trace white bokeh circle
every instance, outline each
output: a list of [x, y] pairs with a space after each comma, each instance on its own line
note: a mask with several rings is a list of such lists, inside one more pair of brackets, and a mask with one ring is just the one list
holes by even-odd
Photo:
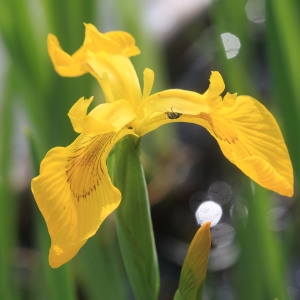
[[220, 220], [222, 216], [223, 210], [222, 212], [222, 207], [217, 203], [213, 201], [209, 200], [204, 202], [200, 204], [195, 213], [196, 217], [197, 223], [202, 226], [203, 224], [207, 222], [211, 222], [211, 227], [215, 226]]

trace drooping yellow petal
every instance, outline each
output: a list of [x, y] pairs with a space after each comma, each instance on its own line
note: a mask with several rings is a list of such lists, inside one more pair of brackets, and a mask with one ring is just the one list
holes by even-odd
[[68, 261], [76, 254], [90, 236], [94, 235], [103, 221], [119, 204], [121, 197], [120, 192], [112, 185], [106, 165], [106, 159], [111, 149], [119, 139], [128, 134], [133, 134], [132, 130], [127, 129], [126, 125], [134, 119], [135, 115], [129, 103], [124, 100], [120, 100], [113, 103], [98, 104], [89, 114], [87, 110], [93, 98], [85, 100], [81, 97], [69, 111], [69, 116], [75, 130], [82, 134], [68, 147], [56, 147], [49, 151], [41, 164], [40, 175], [32, 180], [32, 190], [39, 208], [45, 219], [51, 239], [51, 247], [49, 255], [49, 262], [52, 267], [56, 268]]
[[49, 254], [49, 262], [52, 267], [56, 268], [73, 258], [89, 237], [93, 236], [106, 217], [119, 205], [121, 197], [120, 192], [112, 184], [107, 170], [106, 161], [109, 151], [118, 140], [127, 133], [106, 132], [102, 134], [91, 136], [81, 134], [72, 144], [65, 148], [61, 147], [54, 148], [48, 152], [41, 164], [40, 175], [32, 180], [32, 191], [38, 206], [46, 222], [51, 239], [51, 248]]
[[92, 24], [85, 24], [86, 28], [84, 41], [82, 46], [71, 56], [62, 50], [56, 37], [51, 34], [48, 37], [48, 50], [56, 71], [62, 76], [72, 77], [76, 76], [80, 76], [86, 73], [91, 73], [99, 82], [106, 95], [107, 84], [103, 84], [103, 76], [106, 76], [105, 83], [109, 82], [110, 86], [110, 91], [113, 95], [113, 100], [126, 99], [135, 105], [139, 102], [142, 96], [140, 86], [136, 72], [129, 58], [130, 56], [139, 54], [139, 50], [135, 45], [134, 39], [130, 34], [121, 31], [111, 32], [104, 34], [100, 33]]
[[261, 104], [256, 100], [248, 96], [238, 96], [234, 94], [226, 94], [223, 100], [219, 94], [224, 90], [224, 84], [221, 75], [217, 72], [213, 72], [210, 81], [210, 85], [206, 93], [202, 94], [181, 90], [167, 90], [154, 94], [146, 99], [140, 104], [144, 113], [143, 119], [136, 123], [137, 131], [141, 136], [165, 124], [175, 122], [186, 122], [198, 124], [206, 128], [216, 139], [224, 155], [253, 180], [264, 187], [283, 195], [293, 196], [293, 171], [288, 151], [278, 125], [271, 113]]
[[205, 127], [216, 139], [224, 155], [233, 163], [254, 181], [264, 187], [286, 196], [293, 196], [294, 188], [293, 170], [287, 148], [277, 122], [273, 116], [263, 105], [253, 98], [246, 96], [237, 96], [234, 104], [230, 106], [222, 106], [208, 114], [203, 112], [188, 121]]

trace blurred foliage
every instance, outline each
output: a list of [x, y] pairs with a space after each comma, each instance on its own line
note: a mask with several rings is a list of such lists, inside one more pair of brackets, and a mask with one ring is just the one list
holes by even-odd
[[[74, 260], [56, 271], [49, 268], [47, 260], [49, 239], [46, 227], [29, 190], [30, 180], [38, 171], [38, 163], [52, 145], [69, 145], [75, 136], [66, 114], [74, 102], [82, 96], [96, 95], [101, 98], [100, 89], [88, 75], [78, 78], [60, 78], [54, 71], [47, 54], [46, 39], [49, 32], [55, 33], [70, 53], [81, 44], [84, 32], [83, 22], [93, 22], [101, 31], [115, 29], [128, 30], [135, 37], [143, 55], [132, 59], [140, 75], [145, 66], [156, 70], [155, 91], [167, 84], [202, 91], [206, 88], [210, 69], [219, 69], [224, 78], [228, 91], [251, 95], [262, 101], [276, 116], [287, 142], [295, 172], [295, 197], [291, 199], [282, 198], [251, 184], [232, 166], [223, 161], [215, 145], [205, 134], [194, 135], [193, 127], [166, 127], [144, 139], [143, 161], [149, 185], [149, 190], [161, 269], [161, 299], [171, 299], [177, 289], [181, 262], [171, 260], [180, 243], [189, 243], [197, 229], [188, 201], [191, 194], [200, 189], [205, 191], [214, 180], [227, 180], [247, 204], [248, 220], [239, 218], [233, 222], [236, 233], [235, 242], [238, 246], [238, 258], [226, 267], [215, 269], [209, 266], [208, 279], [204, 288], [204, 299], [298, 299], [300, 294], [299, 271], [299, 209], [300, 141], [298, 132], [300, 120], [298, 56], [300, 52], [299, 20], [300, 2], [296, 0], [286, 1], [266, 0], [264, 7], [259, 0], [217, 0], [194, 19], [187, 22], [171, 37], [159, 46], [143, 25], [144, 3], [136, 0], [114, 1], [2, 0], [0, 6], [0, 175], [0, 299], [128, 299], [132, 298], [117, 242], [114, 218], [109, 218], [100, 229], [98, 234], [87, 243]], [[240, 38], [241, 50], [235, 58], [227, 59], [220, 37], [223, 32], [229, 32]], [[279, 230], [271, 230], [266, 221], [267, 216], [275, 207], [287, 211], [284, 227]], [[248, 19], [245, 7], [263, 7], [265, 19], [256, 24]], [[185, 167], [189, 167], [193, 177], [184, 176]], [[153, 141], [160, 145], [152, 149]], [[212, 248], [211, 263], [215, 256]]]

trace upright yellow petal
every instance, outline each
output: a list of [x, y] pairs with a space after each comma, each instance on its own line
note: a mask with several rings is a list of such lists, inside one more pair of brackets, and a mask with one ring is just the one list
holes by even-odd
[[106, 35], [108, 37], [116, 43], [119, 47], [121, 51], [125, 56], [129, 57], [138, 55], [140, 52], [139, 48], [135, 45], [135, 40], [129, 33], [122, 31], [110, 31], [112, 32], [107, 32]]
[[56, 71], [59, 75], [67, 77], [75, 77], [80, 76], [88, 72], [89, 72], [89, 68], [84, 57], [79, 58], [75, 59], [70, 55], [63, 51], [57, 38], [57, 37], [50, 33], [47, 40], [48, 48], [49, 55]]
[[149, 96], [153, 86], [154, 80], [154, 73], [152, 69], [146, 68], [144, 71], [143, 75], [144, 79], [143, 96], [143, 98], [147, 98]]
[[85, 39], [82, 47], [74, 54], [74, 58], [81, 60], [83, 55], [90, 69], [90, 73], [96, 78], [106, 94], [106, 87], [103, 83], [102, 77], [107, 75], [107, 80], [110, 84], [110, 89], [113, 94], [114, 100], [125, 99], [132, 103], [135, 107], [141, 98], [141, 91], [139, 81], [135, 70], [129, 58], [140, 53], [140, 51], [135, 44], [135, 40], [129, 33], [121, 31], [112, 31], [104, 34], [99, 32], [93, 24], [85, 24], [86, 29], [85, 34]]
[[[51, 34], [48, 37], [48, 51], [56, 71], [59, 75], [69, 77], [80, 76], [86, 73], [91, 73], [98, 81], [104, 91], [105, 95], [112, 93], [113, 99], [107, 99], [110, 101], [122, 99], [126, 99], [136, 106], [142, 96], [139, 81], [135, 70], [129, 58], [131, 56], [139, 54], [139, 49], [136, 47], [134, 38], [130, 34], [121, 31], [109, 32], [104, 34], [99, 32], [92, 24], [85, 24], [86, 28], [84, 43], [72, 56], [63, 51], [56, 37]], [[107, 81], [110, 84], [109, 91], [107, 91]], [[105, 75], [106, 77], [105, 81], [102, 80]]]
[[214, 100], [224, 91], [225, 87], [225, 85], [223, 79], [221, 75], [218, 71], [213, 71], [211, 72], [209, 88], [207, 90], [204, 94], [206, 97], [207, 98], [211, 98]]
[[106, 162], [109, 151], [118, 140], [127, 133], [106, 132], [102, 134], [91, 136], [81, 134], [72, 144], [65, 148], [61, 147], [56, 147], [49, 151], [41, 164], [40, 175], [32, 180], [32, 191], [38, 206], [46, 222], [51, 239], [51, 246], [49, 254], [49, 262], [52, 267], [56, 268], [73, 258], [89, 237], [93, 236], [106, 217], [119, 205], [121, 197], [119, 190], [112, 185], [107, 169]]
[[82, 46], [90, 51], [95, 53], [100, 52], [106, 52], [112, 54], [121, 54], [124, 56], [129, 57], [134, 56], [140, 54], [140, 50], [135, 44], [135, 39], [129, 33], [122, 31], [111, 31], [104, 34], [98, 31], [98, 29], [93, 25], [89, 23], [84, 24], [86, 29], [84, 42]]

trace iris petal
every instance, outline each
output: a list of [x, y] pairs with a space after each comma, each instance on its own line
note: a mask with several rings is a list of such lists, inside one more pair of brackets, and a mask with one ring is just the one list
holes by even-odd
[[135, 107], [137, 106], [142, 97], [139, 81], [135, 70], [131, 62], [127, 57], [119, 55], [112, 56], [112, 55], [105, 53], [98, 53], [100, 54], [93, 55], [89, 54], [87, 61], [91, 71], [90, 72], [98, 81], [101, 86], [105, 92], [105, 87], [103, 86], [101, 80], [104, 75], [107, 76], [111, 86], [111, 90], [113, 95], [114, 100], [125, 99], [129, 102]]
[[123, 100], [116, 101], [112, 103], [104, 103], [97, 106], [87, 115], [87, 110], [93, 99], [92, 97], [89, 99], [80, 98], [73, 106], [70, 110], [68, 114], [71, 121], [73, 127], [76, 132], [80, 133], [84, 133], [90, 135], [94, 135], [110, 131], [119, 131], [134, 119], [136, 115], [127, 101]]
[[194, 123], [206, 128], [217, 141], [225, 157], [233, 163], [253, 180], [264, 187], [286, 196], [293, 196], [293, 171], [288, 151], [278, 125], [272, 114], [258, 101], [248, 96], [238, 96], [234, 94], [226, 94], [223, 100], [219, 94], [224, 90], [224, 84], [221, 75], [217, 72], [213, 72], [210, 81], [210, 85], [208, 89], [203, 95], [189, 91], [179, 90], [168, 90], [154, 94], [143, 102], [145, 113], [149, 106], [152, 110], [148, 109], [148, 115], [138, 129], [139, 134], [143, 135], [167, 123], [180, 122]]
[[58, 40], [56, 36], [49, 34], [47, 41], [48, 47], [48, 51], [54, 66], [56, 72], [62, 76], [69, 77], [75, 77], [80, 76], [90, 71], [83, 56], [76, 59], [70, 55], [63, 51]]
[[289, 154], [279, 127], [274, 117], [263, 105], [253, 98], [246, 96], [238, 96], [233, 106], [223, 106], [216, 111], [209, 114], [201, 114], [189, 121], [203, 126], [215, 137], [224, 155], [247, 175], [256, 182], [264, 187], [286, 196], [293, 196], [293, 170], [290, 159]]
[[221, 75], [218, 71], [213, 71], [211, 72], [209, 88], [207, 90], [204, 94], [207, 98], [211, 98], [214, 99], [218, 97], [224, 90], [225, 89], [225, 85], [223, 79]]
[[144, 74], [144, 80], [143, 97], [144, 99], [148, 97], [149, 96], [153, 86], [154, 80], [154, 73], [151, 69], [147, 68], [144, 71], [143, 76]]
[[[110, 102], [121, 99], [126, 99], [135, 105], [139, 102], [142, 96], [138, 78], [134, 68], [129, 58], [130, 56], [139, 54], [139, 50], [135, 45], [135, 40], [130, 34], [120, 31], [113, 31], [105, 34], [101, 33], [91, 24], [85, 24], [86, 28], [84, 43], [72, 56], [63, 51], [57, 38], [51, 34], [48, 37], [48, 51], [56, 71], [62, 76], [71, 77], [80, 76], [86, 73], [90, 73], [96, 78], [103, 89], [106, 95], [111, 94], [108, 100]], [[107, 81], [110, 85], [109, 93], [107, 90]], [[102, 78], [105, 76], [105, 80]]]
[[56, 147], [49, 151], [41, 164], [40, 175], [32, 180], [32, 189], [35, 199], [46, 222], [51, 239], [51, 247], [49, 255], [49, 262], [52, 267], [56, 268], [68, 261], [76, 254], [86, 241], [90, 237], [95, 233], [105, 218], [119, 205], [121, 197], [119, 190], [112, 185], [108, 172], [106, 164], [106, 160], [109, 152], [112, 147], [121, 136], [117, 137], [115, 132], [108, 132], [91, 137], [82, 133], [70, 146], [65, 148], [61, 147]]
[[76, 102], [70, 110], [68, 114], [69, 117], [72, 123], [73, 128], [75, 132], [81, 133], [85, 132], [84, 133], [93, 135], [98, 133], [101, 132], [111, 131], [115, 129], [115, 127], [107, 122], [105, 121], [97, 120], [91, 116], [87, 115], [87, 110], [89, 106], [93, 99], [93, 97], [90, 97], [92, 98], [86, 100], [82, 97]]
[[[119, 31], [112, 31], [106, 33], [106, 36], [113, 40], [117, 43], [123, 54], [124, 55], [128, 57], [134, 56], [140, 54], [140, 52], [139, 48], [135, 45], [135, 41], [133, 37], [129, 34], [127, 32]], [[91, 26], [91, 24], [88, 25]]]
[[85, 23], [85, 37], [83, 47], [76, 52], [75, 55], [79, 55], [81, 50], [86, 49], [93, 53], [102, 52], [118, 55], [122, 54], [124, 56], [129, 57], [134, 56], [140, 54], [140, 50], [135, 44], [135, 40], [129, 33], [122, 31], [112, 31], [105, 33], [99, 32], [97, 28], [93, 25], [89, 23]]

